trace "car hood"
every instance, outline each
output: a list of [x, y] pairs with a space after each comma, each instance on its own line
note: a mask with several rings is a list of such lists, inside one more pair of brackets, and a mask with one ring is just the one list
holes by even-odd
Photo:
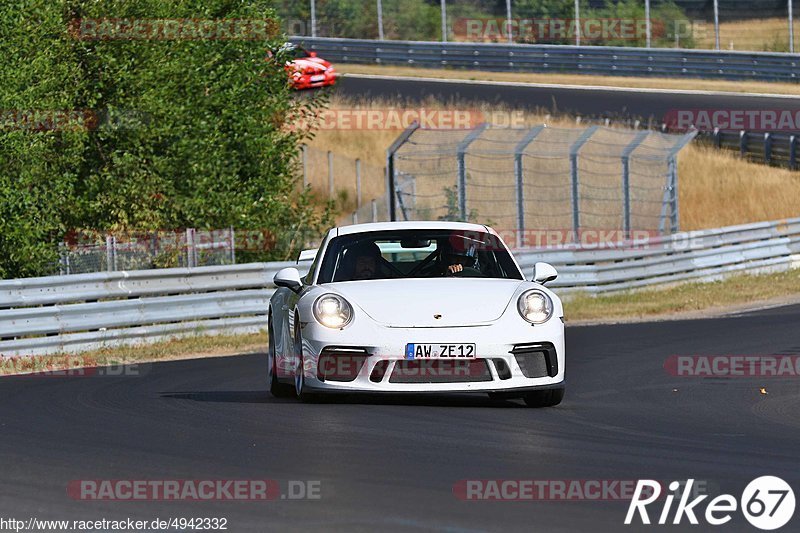
[[327, 285], [343, 296], [354, 306], [362, 310], [377, 322], [392, 327], [444, 327], [478, 325], [489, 323], [498, 319], [505, 311], [523, 280], [461, 278], [437, 278], [433, 279], [357, 281], [333, 283]]
[[318, 58], [310, 58], [301, 58], [293, 60], [290, 64], [292, 68], [298, 71], [312, 70], [316, 72], [324, 72], [330, 68], [330, 64], [328, 61]]

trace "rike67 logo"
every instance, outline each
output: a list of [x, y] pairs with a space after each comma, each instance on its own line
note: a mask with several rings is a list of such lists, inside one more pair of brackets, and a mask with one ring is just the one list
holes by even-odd
[[[744, 490], [739, 500], [729, 494], [718, 495], [706, 503], [705, 511], [701, 513], [701, 504], [709, 495], [698, 495], [690, 501], [694, 479], [688, 479], [685, 485], [677, 481], [671, 482], [668, 487], [670, 492], [663, 499], [663, 506], [657, 517], [657, 525], [680, 524], [684, 517], [690, 524], [699, 525], [698, 515], [710, 525], [722, 525], [731, 521], [738, 507], [750, 525], [762, 530], [775, 530], [787, 524], [792, 518], [795, 508], [795, 495], [790, 485], [780, 478], [772, 476], [762, 476], [750, 482]], [[651, 519], [647, 507], [662, 498], [662, 485], [656, 480], [639, 480], [627, 513], [624, 524], [629, 525], [634, 522], [637, 515], [642, 524], [651, 525]], [[678, 502], [673, 513], [672, 507], [677, 495]]]

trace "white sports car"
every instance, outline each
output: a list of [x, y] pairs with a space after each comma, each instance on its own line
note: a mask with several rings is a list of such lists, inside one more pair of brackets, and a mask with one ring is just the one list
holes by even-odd
[[528, 281], [498, 234], [488, 226], [454, 222], [413, 222], [368, 223], [331, 229], [318, 250], [303, 251], [299, 260], [314, 259], [307, 276], [302, 277], [296, 268], [284, 268], [273, 277], [277, 288], [269, 305], [269, 383], [273, 396], [296, 396], [305, 401], [317, 399], [321, 393], [453, 393], [478, 392], [501, 398], [523, 398], [528, 406], [555, 406], [563, 399], [565, 363], [563, 309], [560, 299], [543, 285], [558, 275], [549, 263], [535, 264], [532, 281]]

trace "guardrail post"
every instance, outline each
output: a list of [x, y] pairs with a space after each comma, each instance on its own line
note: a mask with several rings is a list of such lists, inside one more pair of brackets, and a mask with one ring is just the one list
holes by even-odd
[[747, 133], [745, 130], [741, 130], [740, 133], [740, 157], [745, 158], [747, 154]]
[[796, 139], [796, 135], [791, 135], [789, 138], [789, 167], [791, 171], [796, 169], [796, 151], [797, 146]]
[[767, 132], [764, 135], [764, 159], [766, 164], [769, 165], [771, 164], [772, 156], [772, 145], [773, 139], [771, 133]]
[[571, 192], [573, 225], [574, 237], [576, 243], [580, 241], [579, 233], [580, 229], [579, 196], [579, 182], [578, 159], [578, 153], [582, 147], [597, 130], [599, 126], [591, 126], [585, 130], [573, 144], [570, 149]]
[[623, 227], [625, 239], [630, 239], [631, 233], [631, 203], [630, 190], [629, 167], [629, 160], [632, 153], [649, 135], [649, 131], [644, 130], [638, 133], [630, 144], [629, 143], [623, 151], [621, 156], [622, 162], [623, 211]]
[[[387, 150], [386, 179], [386, 191], [388, 206], [389, 221], [396, 221], [395, 183], [395, 155], [399, 148], [406, 143], [411, 136], [419, 127], [419, 123], [415, 121], [399, 135]], [[373, 222], [377, 217], [377, 212], [373, 201]]]
[[[523, 244], [523, 236], [525, 228], [524, 215], [524, 202], [523, 157], [524, 151], [527, 147], [546, 126], [542, 125], [531, 129], [515, 147], [515, 152], [514, 167], [516, 187], [517, 225], [516, 247], [521, 248]], [[508, 30], [511, 31], [510, 24]]]
[[481, 123], [472, 130], [459, 144], [457, 148], [457, 164], [458, 174], [457, 178], [458, 198], [458, 205], [461, 221], [467, 221], [467, 216], [466, 179], [466, 170], [465, 159], [466, 151], [470, 144], [482, 134], [484, 130], [488, 127], [488, 123]]

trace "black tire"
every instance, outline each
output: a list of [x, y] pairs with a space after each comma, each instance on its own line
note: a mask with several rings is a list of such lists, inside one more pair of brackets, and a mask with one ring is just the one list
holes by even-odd
[[300, 354], [300, 374], [295, 376], [295, 381], [292, 393], [297, 399], [304, 403], [314, 403], [318, 402], [320, 398], [318, 394], [309, 392], [304, 385], [304, 373], [305, 367], [302, 349], [302, 341], [299, 324], [299, 317], [296, 317], [293, 338], [293, 348], [296, 353]]
[[528, 407], [540, 408], [545, 407], [551, 407], [560, 404], [564, 396], [565, 388], [558, 388], [527, 393], [523, 398], [525, 403]]
[[294, 386], [279, 382], [277, 378], [277, 363], [275, 353], [275, 349], [273, 332], [272, 319], [270, 314], [268, 322], [268, 378], [270, 386], [270, 393], [277, 398], [289, 398], [294, 396]]

